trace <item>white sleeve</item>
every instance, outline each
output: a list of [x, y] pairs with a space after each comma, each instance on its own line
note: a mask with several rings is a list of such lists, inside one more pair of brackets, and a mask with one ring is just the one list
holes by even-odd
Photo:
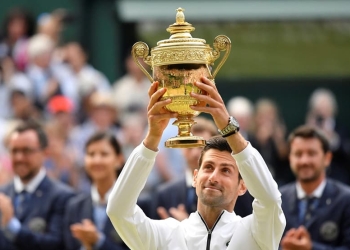
[[277, 184], [273, 178], [265, 162], [259, 152], [249, 144], [242, 152], [233, 155], [237, 163], [241, 175], [249, 191], [254, 198], [253, 205], [253, 215], [246, 219], [251, 220], [250, 227], [254, 238], [258, 244], [262, 249], [278, 249], [279, 244], [286, 224], [286, 220], [281, 207], [282, 199]]
[[157, 153], [148, 149], [142, 144], [135, 149], [129, 157], [108, 199], [107, 213], [113, 225], [124, 242], [132, 249], [158, 249], [169, 236], [173, 227], [178, 223], [174, 220], [157, 221], [149, 219], [136, 204], [137, 199], [146, 182], [148, 176], [154, 164], [154, 160]]

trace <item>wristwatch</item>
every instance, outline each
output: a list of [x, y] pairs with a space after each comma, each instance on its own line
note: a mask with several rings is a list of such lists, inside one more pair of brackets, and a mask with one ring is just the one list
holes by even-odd
[[227, 137], [236, 133], [239, 131], [239, 124], [237, 120], [234, 117], [230, 116], [228, 121], [228, 125], [224, 128], [222, 130], [218, 129], [218, 131], [222, 136], [223, 137]]

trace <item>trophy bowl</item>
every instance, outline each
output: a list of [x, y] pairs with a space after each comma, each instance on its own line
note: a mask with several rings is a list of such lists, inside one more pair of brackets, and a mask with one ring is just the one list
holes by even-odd
[[[166, 88], [167, 90], [161, 100], [170, 99], [173, 101], [165, 107], [169, 111], [178, 113], [177, 120], [172, 124], [178, 126], [178, 135], [169, 139], [165, 142], [165, 146], [169, 148], [178, 148], [203, 147], [206, 142], [202, 137], [192, 135], [191, 128], [195, 122], [193, 118], [201, 113], [190, 108], [193, 105], [205, 106], [206, 104], [197, 100], [189, 95], [192, 92], [200, 94], [205, 94], [193, 84], [202, 77], [206, 77], [213, 81], [218, 71], [226, 60], [229, 54], [231, 47], [231, 42], [229, 38], [223, 35], [217, 36], [214, 40], [213, 49], [208, 45], [204, 39], [192, 38], [190, 32], [194, 30], [193, 26], [185, 21], [184, 13], [182, 8], [177, 8], [176, 23], [169, 26], [167, 30], [171, 35], [169, 39], [159, 41], [156, 47], [151, 49], [151, 55], [149, 55], [149, 48], [147, 44], [143, 42], [138, 42], [133, 45], [131, 52], [134, 60], [151, 82], [159, 81], [159, 88]], [[211, 70], [215, 60], [219, 58], [221, 51], [226, 51], [222, 59], [213, 72]], [[139, 61], [140, 57], [146, 64], [150, 65], [153, 72], [153, 78]]]

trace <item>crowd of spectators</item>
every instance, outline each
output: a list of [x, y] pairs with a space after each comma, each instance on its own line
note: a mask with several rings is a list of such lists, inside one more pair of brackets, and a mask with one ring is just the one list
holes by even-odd
[[[40, 15], [35, 21], [26, 10], [17, 8], [10, 11], [4, 21], [0, 38], [0, 186], [9, 182], [14, 178], [11, 157], [11, 153], [8, 149], [11, 131], [23, 122], [35, 120], [41, 123], [48, 138], [47, 152], [42, 166], [49, 177], [69, 185], [76, 193], [90, 193], [92, 180], [89, 168], [86, 164], [86, 147], [89, 139], [97, 132], [107, 132], [119, 141], [124, 160], [141, 141], [146, 131], [147, 121], [146, 111], [148, 102], [148, 89], [150, 85], [148, 80], [130, 57], [125, 60], [127, 74], [111, 84], [105, 75], [88, 63], [88, 53], [79, 42], [62, 43], [61, 36], [64, 14], [59, 11]], [[277, 103], [270, 98], [262, 98], [254, 102], [242, 96], [234, 96], [227, 104], [228, 110], [239, 122], [241, 126], [240, 132], [261, 153], [274, 177], [279, 185], [287, 184], [295, 179], [289, 167], [288, 154], [287, 129]], [[350, 143], [348, 131], [336, 122], [337, 108], [337, 99], [329, 89], [316, 89], [310, 97], [308, 112], [305, 116], [305, 123], [323, 131], [329, 141], [333, 157], [327, 171], [327, 175], [350, 186]], [[188, 167], [182, 156], [184, 152], [179, 149], [159, 148], [160, 152], [150, 177], [141, 196], [142, 202], [149, 202], [160, 184], [170, 183], [176, 180], [185, 180]], [[166, 139], [177, 134], [176, 127], [169, 125], [163, 136]], [[70, 218], [72, 222], [76, 222], [74, 218]], [[149, 213], [155, 214], [156, 210]]]

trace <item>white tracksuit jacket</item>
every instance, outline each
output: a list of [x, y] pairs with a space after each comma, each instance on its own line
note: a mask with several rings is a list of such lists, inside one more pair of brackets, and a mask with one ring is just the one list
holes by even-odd
[[107, 213], [117, 231], [126, 244], [133, 250], [233, 250], [278, 249], [279, 244], [286, 224], [284, 215], [281, 206], [281, 195], [276, 184], [259, 152], [249, 144], [242, 152], [232, 155], [236, 161], [241, 175], [249, 191], [254, 198], [252, 215], [243, 218], [227, 211], [223, 211], [212, 230], [209, 230], [198, 212], [192, 213], [189, 218], [180, 222], [172, 218], [161, 220], [153, 220], [148, 218], [136, 204], [137, 199], [144, 185], [153, 166], [157, 152], [151, 151], [141, 144], [131, 154], [109, 197]]

